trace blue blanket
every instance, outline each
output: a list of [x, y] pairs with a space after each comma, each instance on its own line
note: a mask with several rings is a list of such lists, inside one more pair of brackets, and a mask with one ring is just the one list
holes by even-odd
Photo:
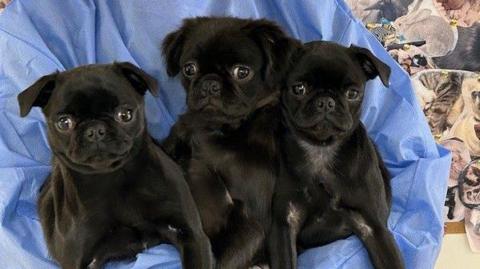
[[[375, 141], [392, 175], [393, 203], [389, 224], [409, 268], [432, 269], [440, 247], [443, 230], [441, 209], [443, 205], [450, 162], [450, 154], [435, 144], [422, 113], [417, 104], [408, 77], [353, 15], [341, 0], [304, 1], [206, 0], [154, 0], [116, 1], [94, 0], [14, 0], [0, 16], [0, 269], [33, 268], [37, 269], [58, 267], [48, 256], [36, 210], [38, 191], [50, 170], [51, 152], [47, 142], [44, 118], [37, 107], [26, 118], [20, 118], [16, 95], [40, 77], [56, 70], [66, 70], [83, 64], [131, 61], [159, 79], [162, 94], [157, 98], [147, 95], [146, 104], [149, 131], [158, 139], [165, 137], [177, 116], [185, 107], [184, 93], [178, 81], [167, 77], [160, 52], [160, 44], [165, 35], [179, 26], [182, 18], [203, 15], [227, 15], [255, 18], [265, 17], [279, 23], [290, 34], [304, 41], [320, 39], [331, 40], [347, 45], [352, 43], [372, 49], [377, 56], [390, 65], [393, 71], [389, 88], [384, 88], [378, 79], [369, 83], [362, 118], [368, 129], [370, 137]], [[358, 239], [353, 236], [329, 245], [308, 250], [299, 257], [300, 268], [372, 268], [367, 253]], [[138, 254], [136, 260], [109, 263], [107, 268], [181, 268], [177, 251], [171, 245], [160, 245]]]

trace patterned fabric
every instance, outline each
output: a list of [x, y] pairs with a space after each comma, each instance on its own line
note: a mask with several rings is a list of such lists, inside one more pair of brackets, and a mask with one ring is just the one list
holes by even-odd
[[0, 12], [2, 11], [11, 0], [0, 0]]
[[[480, 199], [471, 201], [479, 206], [467, 207], [461, 195], [476, 195], [480, 187], [462, 193], [462, 180], [458, 171], [459, 167], [480, 182], [480, 173], [473, 173], [465, 167], [472, 157], [480, 156], [480, 74], [480, 4], [480, 0], [349, 0], [348, 2], [355, 13], [384, 45], [395, 60], [411, 75], [417, 99], [424, 112], [434, 137], [452, 152], [453, 160], [444, 212], [446, 222], [465, 220], [470, 243], [473, 250], [480, 252], [480, 218], [475, 217], [480, 214]], [[386, 24], [390, 29], [387, 34], [385, 28]], [[469, 154], [467, 163], [465, 157]]]

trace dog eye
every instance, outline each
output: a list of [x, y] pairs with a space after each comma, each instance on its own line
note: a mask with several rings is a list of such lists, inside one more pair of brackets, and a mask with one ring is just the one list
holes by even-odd
[[187, 63], [186, 63], [183, 68], [183, 74], [187, 77], [192, 77], [197, 73], [198, 69], [195, 63], [191, 62]]
[[130, 109], [122, 108], [118, 110], [115, 115], [115, 120], [119, 122], [123, 122], [125, 123], [131, 121], [133, 117], [133, 111]]
[[65, 132], [70, 130], [73, 129], [74, 125], [74, 122], [72, 117], [68, 115], [63, 115], [59, 117], [56, 123], [56, 126], [59, 131]]
[[292, 91], [294, 95], [301, 96], [306, 95], [307, 91], [307, 89], [304, 83], [297, 83], [292, 86]]
[[240, 65], [234, 67], [232, 73], [233, 73], [233, 77], [237, 80], [243, 80], [247, 79], [250, 75], [250, 68], [249, 68], [245, 66], [240, 66]]
[[347, 99], [351, 100], [355, 100], [357, 99], [359, 95], [359, 91], [354, 89], [349, 89], [346, 93], [346, 95]]

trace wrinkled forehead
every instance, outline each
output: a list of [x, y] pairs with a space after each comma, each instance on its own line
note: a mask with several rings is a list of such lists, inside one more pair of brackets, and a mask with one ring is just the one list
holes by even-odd
[[65, 77], [59, 79], [59, 85], [54, 89], [52, 101], [56, 104], [51, 108], [56, 110], [51, 113], [63, 113], [75, 115], [89, 115], [113, 111], [120, 105], [124, 105], [137, 106], [140, 101], [139, 96], [128, 82], [120, 76], [110, 76], [103, 74], [85, 76], [83, 73], [82, 75], [73, 75]]
[[359, 65], [350, 56], [340, 52], [332, 52], [332, 54], [327, 54], [328, 52], [323, 53], [306, 53], [300, 58], [293, 71], [290, 77], [290, 83], [297, 81], [306, 81], [314, 86], [331, 87], [342, 86], [345, 84], [363, 84], [366, 79]]
[[236, 63], [242, 63], [254, 65], [260, 65], [262, 62], [262, 52], [256, 43], [244, 33], [239, 30], [237, 31], [224, 31], [211, 36], [210, 37], [206, 36], [198, 40], [192, 39], [188, 45], [186, 52], [182, 58], [182, 61], [187, 61], [192, 58], [200, 62], [200, 64], [206, 64], [212, 62], [222, 65], [228, 65]]
[[82, 115], [99, 113], [104, 112], [110, 112], [114, 110], [121, 102], [117, 96], [107, 89], [101, 87], [95, 86], [91, 86], [93, 87], [88, 87], [72, 89], [65, 92], [61, 97], [62, 102], [63, 106], [59, 112], [76, 115]]

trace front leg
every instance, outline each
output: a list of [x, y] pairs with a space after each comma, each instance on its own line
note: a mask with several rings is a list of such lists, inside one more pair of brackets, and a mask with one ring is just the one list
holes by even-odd
[[[163, 203], [164, 207], [156, 206], [157, 216], [162, 216], [157, 221], [160, 233], [168, 238], [171, 243], [175, 245], [181, 254], [183, 266], [185, 268], [192, 268], [207, 269], [214, 268], [214, 261], [209, 240], [204, 231], [203, 220], [208, 226], [211, 219], [203, 219], [210, 206], [219, 210], [228, 210], [228, 204], [222, 203], [219, 198], [225, 199], [225, 187], [219, 184], [220, 182], [208, 180], [215, 180], [209, 170], [203, 163], [192, 162], [189, 177], [190, 187], [183, 177], [181, 169], [169, 158], [166, 157], [164, 152], [160, 151], [158, 153], [160, 157], [158, 163], [163, 164], [163, 171], [170, 171], [164, 175], [167, 183], [170, 188], [169, 197], [171, 203], [167, 204]], [[210, 184], [215, 184], [221, 193], [219, 196], [208, 194]]]
[[209, 238], [204, 234], [202, 235], [192, 236], [182, 242], [181, 251], [183, 266], [184, 269], [211, 269], [215, 268], [215, 260], [212, 253]]
[[310, 248], [328, 244], [334, 241], [345, 238], [352, 235], [353, 231], [350, 227], [349, 222], [344, 219], [339, 213], [327, 208], [326, 212], [319, 215], [313, 215], [309, 217], [298, 236], [298, 243], [303, 248]]
[[273, 269], [292, 269], [297, 268], [297, 239], [300, 232], [303, 228], [307, 215], [308, 215], [306, 206], [304, 206], [305, 202], [301, 199], [296, 201], [290, 198], [290, 195], [278, 194], [274, 197], [273, 214], [272, 224], [269, 236], [268, 245], [271, 267]]
[[265, 233], [262, 226], [255, 220], [249, 217], [246, 213], [242, 202], [236, 200], [233, 210], [230, 213], [228, 222], [224, 231], [221, 232], [213, 237], [212, 241], [214, 252], [218, 258], [217, 268], [222, 269], [243, 269], [253, 265], [254, 259], [264, 245], [265, 239]]
[[387, 228], [386, 222], [382, 222], [373, 216], [368, 212], [361, 212], [351, 211], [348, 213], [352, 228], [355, 234], [359, 237], [366, 247], [372, 262], [376, 269], [403, 269], [405, 266], [401, 255], [393, 236]]
[[[348, 224], [354, 233], [360, 238], [367, 250], [373, 265], [376, 269], [404, 269], [405, 267], [403, 260], [397, 245], [392, 235], [387, 227], [388, 212], [388, 208], [385, 202], [384, 196], [381, 195], [377, 197], [367, 196], [371, 199], [366, 199], [352, 203], [352, 200], [346, 199], [348, 208], [341, 206], [335, 209]], [[365, 197], [357, 194], [352, 196]]]
[[189, 186], [199, 212], [203, 228], [207, 236], [211, 237], [219, 233], [226, 226], [228, 221], [227, 217], [230, 213], [234, 206], [232, 198], [222, 179], [215, 172], [211, 171], [205, 163], [194, 159], [191, 159], [189, 170], [188, 184]]
[[211, 239], [214, 253], [217, 258], [217, 268], [224, 269], [247, 268], [251, 263], [253, 259], [264, 242], [265, 236], [262, 226], [254, 220], [247, 216], [241, 202], [233, 200], [221, 177], [217, 173], [210, 170], [205, 163], [192, 158], [190, 165], [188, 182], [199, 211], [204, 231]]
[[289, 225], [285, 223], [278, 223], [278, 221], [274, 221], [271, 228], [268, 245], [269, 249], [270, 260], [270, 264], [272, 269], [292, 269], [297, 267], [297, 256], [296, 239], [296, 235]]
[[214, 261], [209, 238], [201, 231], [195, 231], [190, 228], [191, 227], [177, 228], [178, 226], [170, 225], [160, 228], [159, 230], [163, 237], [167, 238], [167, 241], [175, 245], [180, 254], [182, 262], [182, 268], [187, 269], [211, 269], [215, 268]]
[[359, 178], [354, 179], [346, 178], [343, 179], [343, 184], [336, 184], [331, 182], [324, 186], [334, 202], [332, 208], [340, 213], [345, 220], [349, 222], [349, 225], [353, 231], [360, 239], [366, 247], [371, 260], [376, 269], [401, 269], [405, 268], [403, 260], [397, 245], [387, 226], [390, 209], [389, 199], [390, 193], [390, 185], [388, 174], [386, 170], [381, 168], [382, 164], [375, 152], [374, 145], [369, 143], [372, 148], [370, 156], [374, 156], [372, 162], [378, 164], [374, 165], [366, 163], [360, 164], [360, 167], [364, 167], [363, 171], [358, 171], [354, 174], [363, 175]]
[[94, 248], [93, 258], [84, 261], [86, 265], [81, 268], [98, 269], [102, 268], [105, 263], [111, 260], [125, 259], [134, 258], [139, 253], [151, 246], [161, 243], [162, 241], [159, 237], [152, 234], [149, 236], [141, 235], [139, 232], [127, 227], [119, 227], [103, 238], [101, 238]]

